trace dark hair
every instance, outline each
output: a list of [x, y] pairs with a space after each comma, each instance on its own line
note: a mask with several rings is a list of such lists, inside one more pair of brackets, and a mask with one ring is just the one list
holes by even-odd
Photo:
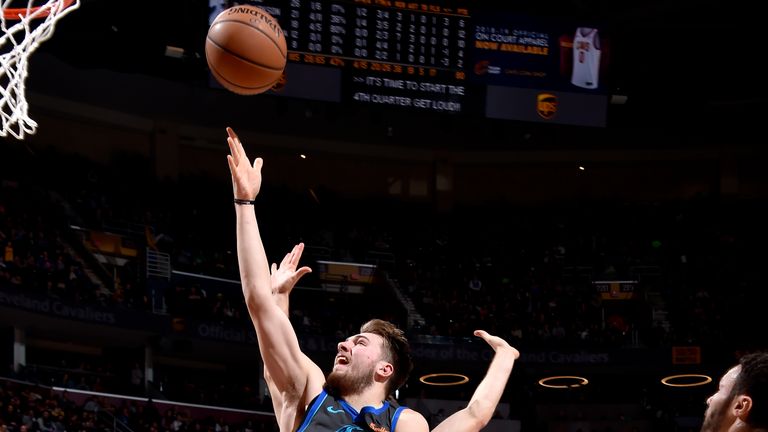
[[768, 427], [768, 352], [759, 352], [757, 353], [747, 354], [740, 359], [739, 364], [741, 368], [731, 391], [731, 396], [744, 395], [750, 396], [752, 400], [752, 407], [747, 418], [747, 422], [751, 427], [758, 428], [764, 428]]
[[387, 395], [391, 394], [405, 383], [413, 367], [410, 352], [410, 347], [403, 331], [398, 328], [392, 323], [378, 319], [373, 319], [362, 325], [360, 329], [361, 333], [372, 333], [381, 336], [384, 340], [385, 348], [388, 353], [388, 361], [394, 365], [394, 372], [387, 384]]

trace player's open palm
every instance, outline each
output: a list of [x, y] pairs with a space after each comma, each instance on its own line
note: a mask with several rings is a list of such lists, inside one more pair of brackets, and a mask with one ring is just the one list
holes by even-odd
[[513, 347], [508, 344], [505, 340], [497, 336], [491, 335], [485, 331], [481, 330], [474, 331], [474, 335], [479, 337], [483, 339], [495, 352], [499, 353], [503, 351], [507, 352], [512, 355], [515, 359], [519, 358], [519, 351]]
[[286, 254], [280, 264], [273, 263], [271, 267], [271, 285], [273, 294], [289, 294], [300, 278], [306, 274], [311, 272], [311, 268], [306, 266], [297, 268], [304, 248], [304, 244], [299, 242], [290, 253]]
[[262, 158], [256, 158], [252, 166], [237, 135], [231, 128], [227, 127], [228, 136], [227, 140], [230, 150], [230, 154], [227, 158], [232, 177], [234, 197], [237, 199], [254, 200], [259, 192], [262, 180], [261, 170], [263, 162]]

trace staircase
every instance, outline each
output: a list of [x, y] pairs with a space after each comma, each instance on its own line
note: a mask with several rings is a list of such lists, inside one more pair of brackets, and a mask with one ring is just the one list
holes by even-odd
[[414, 328], [412, 327], [423, 325], [425, 321], [424, 317], [419, 313], [410, 297], [405, 294], [400, 287], [396, 279], [391, 278], [387, 272], [383, 275], [387, 284], [395, 294], [396, 297], [407, 311], [408, 321], [408, 328]]
[[101, 266], [96, 259], [88, 259], [81, 252], [76, 249], [68, 242], [63, 242], [65, 252], [75, 258], [80, 264], [83, 271], [95, 288], [94, 291], [99, 298], [108, 298], [112, 296], [112, 281], [104, 277], [109, 273], [103, 267], [97, 270], [95, 270], [93, 266]]

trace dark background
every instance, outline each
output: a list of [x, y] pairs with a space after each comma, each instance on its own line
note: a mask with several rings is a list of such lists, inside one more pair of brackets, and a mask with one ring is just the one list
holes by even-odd
[[[761, 266], [765, 261], [763, 216], [768, 192], [763, 131], [765, 95], [760, 18], [754, 6], [739, 1], [671, 2], [576, 1], [493, 3], [505, 11], [547, 17], [576, 17], [605, 23], [612, 36], [612, 94], [626, 96], [626, 104], [609, 104], [607, 128], [593, 128], [549, 125], [413, 112], [388, 108], [334, 104], [264, 95], [243, 98], [211, 87], [202, 48], [208, 24], [208, 2], [175, 0], [139, 3], [104, 0], [84, 0], [80, 8], [60, 21], [55, 34], [31, 59], [27, 84], [33, 118], [41, 120], [38, 133], [21, 142], [6, 138], [0, 145], [12, 151], [3, 170], [6, 176], [52, 184], [51, 189], [66, 189], [68, 180], [104, 185], [117, 179], [116, 200], [140, 213], [148, 199], [217, 214], [218, 225], [195, 224], [203, 218], [178, 217], [176, 227], [232, 244], [231, 214], [215, 210], [229, 205], [223, 127], [233, 125], [249, 145], [265, 157], [272, 198], [287, 191], [301, 198], [297, 221], [316, 215], [345, 215], [338, 223], [374, 220], [380, 205], [404, 210], [391, 219], [390, 228], [418, 240], [419, 229], [444, 216], [458, 222], [456, 233], [471, 238], [494, 215], [500, 241], [538, 235], [525, 232], [542, 213], [557, 227], [557, 215], [580, 214], [595, 226], [606, 225], [608, 239], [625, 239], [641, 231], [659, 229], [655, 216], [673, 233], [684, 232], [709, 260], [683, 294], [674, 283], [667, 286], [687, 312], [686, 297], [700, 287], [720, 289], [726, 335], [706, 348], [705, 365], [672, 368], [666, 350], [623, 353], [611, 368], [582, 367], [595, 378], [592, 386], [563, 396], [535, 387], [541, 372], [569, 372], [569, 368], [519, 364], [511, 386], [514, 400], [572, 404], [636, 398], [643, 387], [670, 408], [697, 418], [715, 385], [675, 394], [657, 383], [661, 373], [704, 371], [716, 376], [744, 349], [765, 347], [759, 303], [749, 301], [762, 290]], [[177, 191], [157, 198], [149, 177], [183, 182]], [[411, 193], [407, 186], [394, 198], [387, 193], [396, 183], [423, 182], [426, 194]], [[208, 345], [183, 345], [174, 355], [194, 357]], [[77, 157], [93, 160], [101, 169], [78, 169]], [[165, 56], [167, 45], [184, 48], [183, 59]], [[280, 206], [267, 215], [269, 223], [283, 222]], [[439, 190], [438, 177], [453, 179], [450, 191]], [[565, 224], [572, 234], [594, 226]], [[269, 243], [274, 256], [287, 240]], [[298, 161], [297, 154], [310, 154], [307, 162]], [[67, 163], [46, 165], [59, 156]], [[486, 363], [473, 365], [480, 376]], [[187, 191], [188, 178], [199, 180]], [[534, 410], [533, 403], [518, 410]]]

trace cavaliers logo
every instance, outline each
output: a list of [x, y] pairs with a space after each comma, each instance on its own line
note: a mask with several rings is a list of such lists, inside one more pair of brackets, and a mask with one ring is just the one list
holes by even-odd
[[474, 73], [477, 75], [484, 75], [488, 72], [489, 62], [490, 61], [484, 60], [477, 62], [474, 67]]
[[474, 67], [474, 73], [481, 76], [486, 74], [493, 75], [497, 75], [501, 74], [501, 67], [497, 66], [491, 65], [489, 61], [485, 60], [481, 60], [476, 63]]
[[557, 97], [553, 94], [545, 93], [541, 93], [537, 95], [537, 103], [536, 110], [539, 116], [547, 120], [552, 119], [556, 115], [558, 102]]

